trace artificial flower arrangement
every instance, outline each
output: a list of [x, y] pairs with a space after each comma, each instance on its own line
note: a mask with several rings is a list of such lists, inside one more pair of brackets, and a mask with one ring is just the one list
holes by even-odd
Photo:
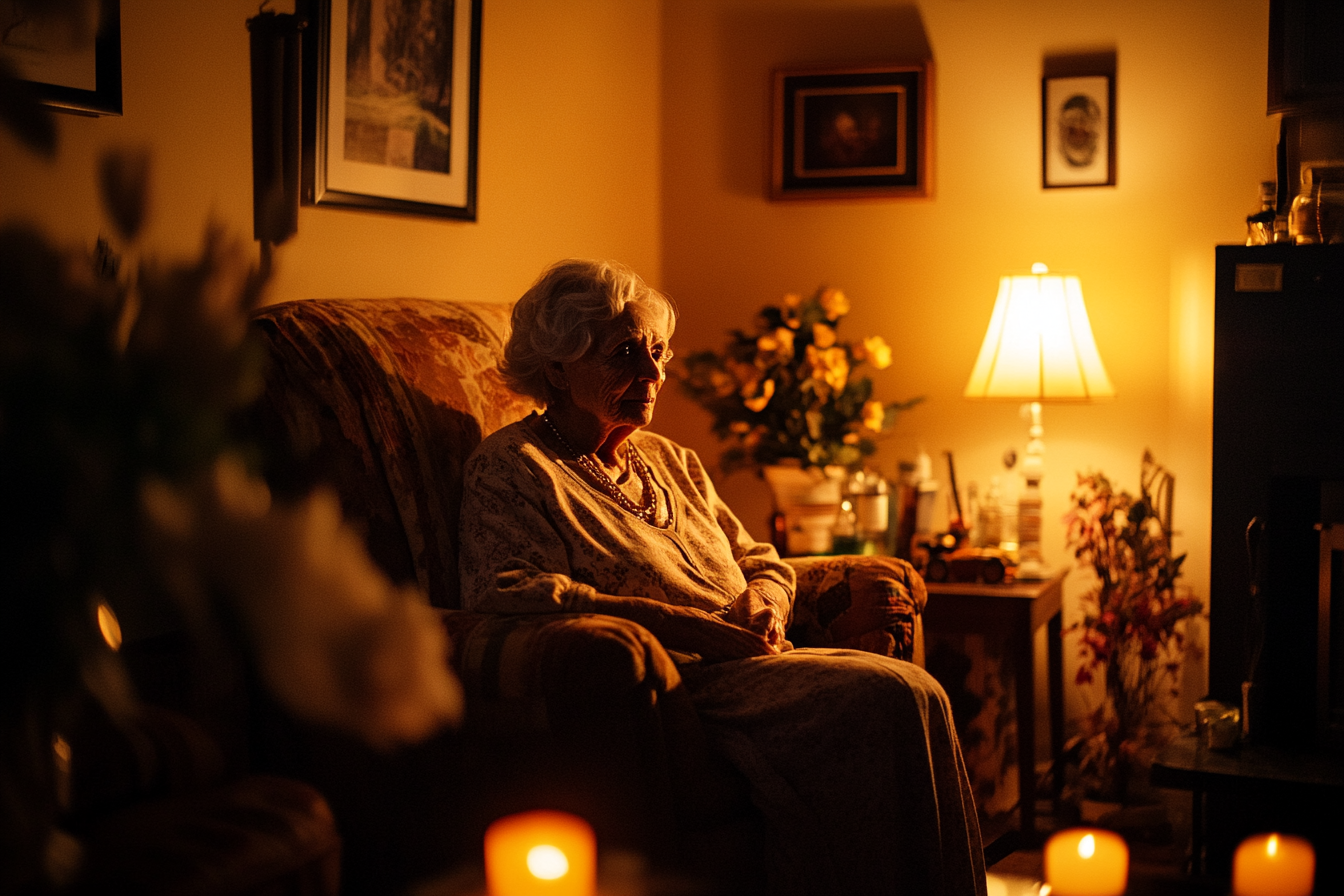
[[919, 402], [887, 403], [874, 399], [871, 378], [858, 372], [865, 363], [880, 371], [891, 365], [892, 349], [879, 335], [849, 342], [837, 335], [841, 321], [850, 310], [850, 301], [840, 289], [822, 288], [806, 299], [796, 294], [786, 295], [781, 305], [767, 305], [758, 313], [755, 333], [733, 330], [723, 351], [704, 350], [690, 354], [675, 371], [686, 394], [713, 415], [713, 433], [730, 444], [720, 457], [724, 471], [794, 462], [805, 467], [840, 466], [854, 468], [876, 450], [876, 439], [891, 428], [900, 412]]
[[1079, 632], [1081, 664], [1076, 677], [1078, 685], [1090, 684], [1099, 676], [1104, 677], [1105, 697], [1088, 719], [1079, 743], [1083, 787], [1091, 795], [1124, 800], [1127, 794], [1129, 769], [1144, 751], [1159, 745], [1175, 722], [1159, 717], [1166, 699], [1177, 696], [1177, 678], [1186, 649], [1183, 621], [1202, 612], [1202, 603], [1176, 584], [1186, 555], [1172, 555], [1170, 521], [1158, 512], [1156, 495], [1171, 476], [1145, 451], [1142, 466], [1140, 497], [1116, 489], [1102, 472], [1079, 473], [1066, 519], [1068, 542], [1081, 566], [1093, 570], [1098, 582], [1082, 601], [1083, 618], [1068, 629]]

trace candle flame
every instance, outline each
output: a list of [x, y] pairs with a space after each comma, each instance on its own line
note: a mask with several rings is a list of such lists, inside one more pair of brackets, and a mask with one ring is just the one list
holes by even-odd
[[1266, 845], [1266, 852], [1269, 857], [1273, 857], [1278, 853], [1279, 840], [1277, 834], [1272, 834], [1269, 838]]
[[553, 845], [543, 844], [532, 847], [529, 851], [526, 860], [528, 869], [535, 877], [545, 880], [557, 880], [569, 872], [569, 862], [563, 851]]
[[1081, 858], [1087, 859], [1091, 858], [1095, 854], [1096, 846], [1095, 836], [1089, 833], [1081, 838], [1078, 845], [1078, 853]]

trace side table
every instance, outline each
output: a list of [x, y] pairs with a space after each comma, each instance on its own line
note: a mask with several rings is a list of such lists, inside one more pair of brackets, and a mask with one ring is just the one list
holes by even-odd
[[[1006, 639], [1006, 648], [1014, 669], [1018, 753], [1019, 811], [1019, 831], [1025, 841], [1034, 841], [1036, 813], [1036, 705], [1034, 681], [1034, 634], [1043, 624], [1046, 628], [1049, 687], [1049, 722], [1051, 755], [1057, 769], [1062, 762], [1064, 701], [1061, 630], [1063, 583], [1068, 573], [1068, 568], [1057, 571], [1048, 579], [1039, 581], [1017, 581], [995, 585], [956, 582], [926, 583], [929, 597], [923, 616], [926, 633], [949, 632], [991, 635]], [[1060, 781], [1055, 775], [1054, 796], [1058, 802]]]
[[1344, 873], [1339, 848], [1344, 841], [1344, 826], [1337, 808], [1344, 797], [1344, 756], [1323, 752], [1246, 743], [1229, 752], [1215, 751], [1199, 744], [1196, 735], [1183, 735], [1165, 745], [1150, 770], [1152, 785], [1192, 792], [1191, 873], [1198, 876], [1211, 873], [1222, 878], [1230, 874], [1232, 852], [1238, 841], [1252, 833], [1277, 829], [1305, 835], [1314, 842], [1318, 856], [1316, 893], [1338, 892]]

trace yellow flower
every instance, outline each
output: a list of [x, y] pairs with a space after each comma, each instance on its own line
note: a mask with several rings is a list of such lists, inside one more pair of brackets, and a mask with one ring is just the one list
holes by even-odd
[[820, 294], [819, 301], [828, 319], [833, 321], [849, 313], [850, 309], [849, 300], [841, 290], [833, 288], [827, 288]]
[[738, 435], [744, 435], [750, 432], [751, 428], [750, 424], [744, 421], [733, 421], [729, 426], [730, 431]]
[[852, 432], [848, 432], [842, 438], [842, 443], [848, 445], [854, 445], [859, 443], [860, 439], [859, 434]]
[[812, 378], [823, 382], [832, 390], [837, 393], [843, 390], [847, 381], [849, 370], [849, 364], [847, 354], [843, 348], [836, 347], [820, 350], [813, 346], [808, 346], [808, 360], [812, 367], [811, 374]]
[[890, 366], [892, 358], [892, 351], [881, 336], [876, 336], [863, 339], [863, 345], [866, 355], [876, 369], [881, 370]]
[[836, 334], [834, 329], [829, 325], [822, 323], [813, 323], [813, 341], [817, 348], [822, 349], [827, 349], [834, 345], [836, 341]]
[[885, 408], [881, 402], [874, 400], [870, 400], [864, 403], [862, 411], [862, 420], [865, 427], [875, 432], [881, 432], [885, 418]]
[[710, 375], [710, 381], [715, 391], [715, 394], [720, 397], [725, 397], [733, 393], [737, 387], [736, 382], [730, 375], [718, 370], [714, 370]]
[[758, 396], [744, 400], [744, 405], [750, 410], [754, 412], [762, 412], [769, 402], [775, 391], [775, 382], [771, 379], [767, 379], [761, 385], [761, 392]]
[[797, 309], [801, 304], [801, 295], [794, 293], [789, 293], [784, 296], [783, 304], [786, 309]]
[[779, 348], [779, 342], [777, 338], [772, 332], [758, 337], [756, 345], [759, 352], [770, 354], [776, 352]]
[[776, 329], [775, 336], [779, 344], [779, 350], [781, 355], [792, 357], [794, 350], [794, 340], [795, 334], [794, 330], [787, 327], [781, 327]]

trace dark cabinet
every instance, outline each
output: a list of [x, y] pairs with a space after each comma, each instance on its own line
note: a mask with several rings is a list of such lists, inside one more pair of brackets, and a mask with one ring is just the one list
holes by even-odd
[[[1214, 365], [1209, 673], [1211, 695], [1235, 704], [1241, 700], [1241, 684], [1255, 667], [1260, 718], [1251, 721], [1264, 740], [1303, 744], [1317, 734], [1317, 684], [1331, 626], [1318, 601], [1321, 550], [1318, 525], [1344, 521], [1344, 245], [1304, 246], [1278, 245], [1261, 247], [1217, 247]], [[1248, 547], [1247, 529], [1253, 518], [1264, 522], [1263, 534]], [[1334, 663], [1340, 663], [1340, 644], [1333, 645]]]

